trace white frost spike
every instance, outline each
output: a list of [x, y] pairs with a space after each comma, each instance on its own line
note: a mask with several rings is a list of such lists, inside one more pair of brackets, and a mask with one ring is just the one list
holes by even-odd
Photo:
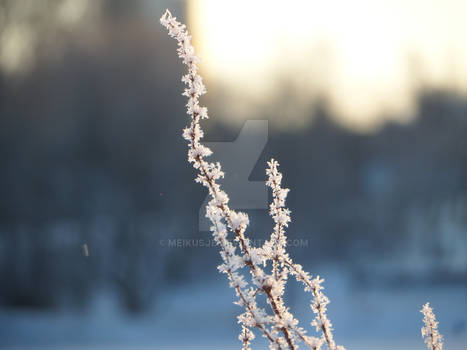
[[429, 350], [443, 350], [443, 338], [438, 331], [438, 323], [431, 307], [429, 303], [426, 303], [422, 308], [421, 312], [424, 316], [423, 321], [425, 326], [421, 328], [421, 333], [426, 345]]
[[[266, 275], [258, 265], [262, 258], [257, 258], [258, 254], [251, 248], [248, 239], [244, 236], [244, 232], [249, 223], [248, 216], [244, 213], [232, 211], [228, 206], [228, 196], [216, 181], [224, 175], [219, 164], [206, 162], [204, 158], [212, 153], [210, 149], [200, 143], [203, 133], [199, 123], [201, 119], [208, 119], [207, 108], [200, 105], [198, 98], [207, 91], [198, 72], [197, 65], [199, 61], [191, 44], [191, 38], [183, 25], [167, 10], [160, 20], [162, 25], [167, 28], [169, 35], [177, 40], [178, 44], [177, 53], [187, 67], [188, 72], [181, 78], [186, 87], [183, 95], [187, 97], [186, 110], [191, 119], [191, 123], [183, 132], [183, 136], [189, 143], [188, 159], [199, 172], [196, 180], [208, 188], [211, 199], [206, 209], [206, 215], [213, 224], [211, 228], [214, 239], [220, 248], [220, 252], [223, 262], [219, 267], [220, 272], [226, 273], [229, 279], [230, 284], [239, 299], [237, 303], [245, 308], [245, 312], [239, 317], [239, 321], [246, 327], [254, 327], [260, 330], [274, 348], [284, 350], [285, 339], [278, 335], [277, 329], [274, 325], [274, 318], [256, 305], [256, 291], [252, 289], [247, 289], [248, 284], [243, 275], [236, 271], [246, 263], [242, 256], [236, 254], [236, 250], [233, 244], [227, 240], [227, 226], [230, 228], [241, 248], [243, 256], [249, 257], [248, 267], [256, 281]], [[253, 339], [248, 328], [248, 332], [243, 329], [248, 339], [247, 345], [244, 341], [245, 348], [249, 348], [249, 342]], [[283, 334], [290, 337], [291, 330], [283, 329]]]
[[[178, 22], [167, 9], [160, 21], [171, 37], [175, 38], [178, 44], [177, 54], [187, 67], [187, 72], [181, 79], [186, 86], [182, 95], [187, 96], [186, 111], [191, 119], [190, 125], [183, 130], [183, 138], [188, 141], [188, 160], [198, 172], [196, 180], [208, 189], [211, 199], [206, 208], [206, 215], [212, 223], [211, 229], [214, 240], [219, 247], [222, 262], [218, 267], [219, 271], [226, 274], [230, 285], [235, 291], [237, 298], [236, 304], [244, 308], [243, 313], [237, 317], [242, 326], [242, 331], [239, 337], [245, 350], [250, 348], [250, 342], [255, 338], [251, 329], [256, 328], [269, 341], [271, 349], [285, 350], [287, 348], [293, 350], [298, 349], [297, 342], [303, 342], [311, 349], [320, 350], [324, 338], [330, 350], [336, 349], [331, 333], [332, 327], [325, 313], [328, 300], [321, 292], [320, 279], [311, 280], [310, 274], [303, 271], [301, 266], [293, 263], [286, 251], [286, 241], [285, 230], [290, 222], [290, 211], [284, 206], [289, 190], [281, 187], [282, 175], [278, 170], [279, 163], [272, 159], [268, 164], [266, 185], [272, 189], [273, 200], [270, 206], [270, 214], [274, 222], [274, 228], [270, 238], [261, 248], [251, 247], [249, 239], [244, 235], [249, 222], [248, 214], [231, 210], [228, 205], [229, 198], [217, 181], [224, 176], [219, 163], [210, 163], [204, 159], [213, 152], [199, 141], [204, 136], [199, 121], [208, 118], [208, 109], [200, 104], [199, 97], [207, 92], [197, 67], [199, 60], [191, 43], [191, 38], [184, 25]], [[284, 303], [283, 296], [289, 272], [305, 284], [305, 290], [311, 291], [315, 298], [312, 309], [317, 312], [316, 325], [323, 333], [322, 339], [308, 336]], [[270, 315], [256, 303], [259, 295], [265, 296], [270, 308]], [[251, 272], [249, 282], [242, 273], [247, 269]], [[270, 260], [272, 265], [270, 274], [265, 270]]]

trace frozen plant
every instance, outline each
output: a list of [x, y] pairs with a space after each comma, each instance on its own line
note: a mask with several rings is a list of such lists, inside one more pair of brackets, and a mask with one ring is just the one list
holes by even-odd
[[[217, 270], [226, 275], [237, 297], [236, 303], [244, 309], [238, 317], [238, 321], [241, 325], [241, 331], [238, 337], [242, 344], [242, 350], [248, 350], [255, 336], [253, 330], [257, 331], [269, 341], [270, 349], [297, 349], [301, 342], [311, 349], [318, 350], [325, 346], [330, 350], [344, 350], [343, 346], [336, 345], [333, 334], [333, 326], [327, 315], [327, 306], [330, 302], [323, 292], [323, 280], [319, 276], [313, 277], [298, 264], [294, 263], [286, 250], [286, 229], [290, 221], [290, 210], [285, 207], [285, 202], [289, 189], [282, 188], [282, 174], [278, 169], [279, 163], [272, 158], [267, 164], [266, 174], [268, 178], [266, 185], [272, 190], [272, 201], [268, 210], [274, 224], [270, 238], [261, 248], [252, 247], [246, 235], [249, 219], [247, 214], [231, 209], [228, 204], [229, 198], [217, 181], [224, 176], [220, 163], [206, 160], [213, 152], [201, 142], [203, 131], [200, 125], [200, 120], [209, 118], [207, 108], [200, 105], [199, 97], [206, 93], [206, 89], [198, 72], [198, 64], [200, 60], [196, 55], [186, 26], [177, 21], [167, 9], [159, 21], [167, 29], [170, 36], [177, 40], [178, 48], [178, 55], [187, 68], [187, 72], [181, 79], [186, 86], [183, 95], [187, 97], [186, 110], [190, 118], [190, 125], [183, 130], [183, 137], [188, 141], [188, 160], [198, 172], [195, 181], [206, 187], [210, 196], [206, 209], [206, 216], [212, 223], [211, 230], [215, 241], [219, 247], [222, 261]], [[305, 292], [311, 292], [312, 300], [310, 306], [315, 316], [311, 325], [319, 337], [309, 335], [285, 304], [283, 297], [287, 281], [290, 275], [303, 284]], [[426, 326], [422, 330], [423, 336], [429, 338], [425, 341], [431, 350], [442, 350], [441, 338], [436, 329], [437, 324], [427, 303], [424, 309]], [[267, 310], [259, 306], [257, 301], [260, 297], [265, 298], [269, 306]]]
[[[181, 78], [186, 87], [182, 95], [187, 97], [187, 113], [191, 118], [190, 124], [183, 132], [183, 136], [188, 142], [188, 160], [198, 172], [196, 180], [208, 189], [211, 198], [206, 209], [206, 215], [212, 223], [211, 231], [215, 240], [219, 246], [223, 263], [218, 266], [219, 271], [226, 274], [238, 298], [236, 303], [244, 308], [244, 312], [237, 317], [242, 329], [239, 338], [243, 344], [243, 349], [250, 349], [250, 344], [254, 337], [253, 328], [261, 332], [263, 336], [269, 340], [271, 349], [297, 349], [300, 341], [312, 349], [320, 349], [324, 342], [330, 350], [343, 349], [343, 347], [337, 347], [333, 339], [331, 322], [327, 319], [326, 308], [329, 300], [322, 292], [322, 280], [318, 277], [314, 279], [289, 257], [286, 251], [286, 241], [285, 230], [290, 220], [290, 212], [285, 206], [285, 200], [289, 190], [281, 187], [282, 175], [278, 170], [278, 162], [274, 160], [269, 161], [267, 172], [268, 177], [267, 186], [271, 187], [273, 200], [270, 206], [270, 214], [275, 224], [270, 239], [260, 248], [252, 247], [245, 233], [249, 223], [248, 214], [232, 210], [228, 204], [229, 198], [217, 181], [224, 176], [220, 164], [207, 161], [205, 158], [212, 154], [211, 150], [200, 142], [203, 135], [199, 120], [208, 118], [207, 108], [199, 104], [199, 97], [207, 92], [198, 70], [199, 59], [196, 55], [186, 28], [167, 10], [161, 18], [161, 23], [178, 43], [178, 55], [187, 67], [187, 73]], [[299, 327], [298, 322], [283, 301], [285, 287], [289, 274], [294, 275], [297, 280], [305, 284], [305, 290], [311, 292], [313, 296], [311, 307], [316, 316], [312, 324], [321, 334], [320, 338], [309, 336], [303, 327]], [[271, 308], [269, 312], [258, 306], [257, 300], [262, 294]], [[245, 278], [244, 270], [250, 271], [250, 279]], [[265, 268], [271, 263], [270, 271]]]
[[424, 317], [423, 319], [424, 325], [421, 329], [422, 336], [424, 339], [426, 345], [429, 350], [443, 350], [443, 339], [442, 335], [438, 331], [438, 323], [431, 307], [429, 303], [427, 303], [422, 307], [421, 313], [423, 313]]

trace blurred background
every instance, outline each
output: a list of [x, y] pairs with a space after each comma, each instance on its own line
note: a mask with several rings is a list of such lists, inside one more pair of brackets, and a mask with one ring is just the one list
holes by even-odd
[[[180, 132], [187, 123], [180, 79], [183, 68], [176, 55], [176, 45], [157, 21], [166, 7], [188, 24], [196, 48], [202, 58], [201, 69], [209, 92], [203, 99], [213, 118], [203, 123], [207, 141], [234, 141], [247, 119], [269, 120], [269, 140], [250, 176], [250, 181], [264, 181], [266, 160], [274, 156], [282, 164], [293, 220], [287, 235], [297, 243], [290, 246], [291, 255], [309, 271], [326, 277], [326, 290], [331, 299], [329, 315], [334, 324], [336, 341], [350, 349], [424, 349], [420, 335], [422, 303], [432, 301], [448, 349], [467, 349], [467, 41], [466, 2], [461, 0], [328, 1], [102, 0], [0, 0], [0, 349], [238, 349], [236, 314], [241, 313], [225, 278], [215, 270], [220, 260], [216, 247], [205, 246], [211, 234], [198, 229], [198, 212], [207, 193], [193, 181], [194, 172], [186, 160], [186, 146]], [[308, 296], [291, 279], [286, 299], [305, 327], [312, 318]], [[268, 236], [272, 226], [266, 210], [249, 210], [252, 238], [260, 240]], [[264, 341], [257, 339], [257, 348], [266, 348]]]

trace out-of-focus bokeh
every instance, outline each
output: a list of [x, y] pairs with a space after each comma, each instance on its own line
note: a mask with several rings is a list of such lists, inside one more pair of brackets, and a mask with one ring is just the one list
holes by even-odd
[[[434, 306], [448, 350], [465, 349], [467, 342], [467, 50], [466, 1], [270, 1], [160, 0], [1, 0], [0, 5], [0, 349], [162, 349], [238, 349], [236, 314], [241, 312], [224, 276], [217, 273], [218, 250], [209, 245], [210, 233], [198, 230], [198, 214], [206, 192], [193, 182], [194, 172], [186, 160], [186, 146], [180, 132], [187, 122], [180, 78], [184, 71], [176, 55], [176, 46], [157, 21], [167, 6], [179, 18], [187, 23], [202, 61], [201, 68], [209, 93], [203, 98], [212, 118], [203, 124], [207, 141], [232, 142], [248, 119], [269, 120], [269, 140], [250, 175], [250, 181], [264, 181], [266, 160], [274, 156], [281, 164], [285, 185], [291, 189], [288, 202], [294, 219], [288, 231], [291, 255], [310, 272], [326, 277], [325, 289], [330, 298], [329, 315], [334, 324], [336, 341], [350, 349], [424, 349], [420, 334], [422, 316], [418, 311], [427, 300]], [[312, 318], [308, 296], [291, 279], [286, 299], [306, 328]], [[261, 242], [273, 227], [266, 210], [248, 210], [252, 225], [248, 235]], [[256, 348], [267, 348], [260, 338]]]

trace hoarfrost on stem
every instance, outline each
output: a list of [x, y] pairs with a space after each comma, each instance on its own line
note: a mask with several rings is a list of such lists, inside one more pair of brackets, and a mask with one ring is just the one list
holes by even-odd
[[[298, 326], [298, 322], [283, 301], [283, 296], [289, 272], [293, 273], [294, 269], [301, 269], [300, 265], [295, 266], [286, 252], [286, 242], [285, 229], [291, 220], [289, 210], [284, 207], [288, 190], [281, 187], [282, 175], [278, 170], [278, 163], [274, 160], [268, 162], [268, 180], [266, 184], [272, 189], [273, 200], [270, 206], [270, 213], [275, 225], [270, 239], [260, 248], [251, 247], [249, 239], [244, 234], [250, 222], [247, 213], [235, 211], [228, 207], [229, 198], [216, 181], [224, 176], [220, 163], [209, 163], [205, 158], [211, 155], [212, 151], [200, 142], [204, 134], [199, 123], [201, 119], [208, 119], [208, 109], [200, 105], [199, 97], [206, 93], [206, 89], [198, 71], [197, 65], [200, 61], [196, 55], [185, 25], [178, 22], [167, 9], [160, 20], [162, 25], [167, 28], [169, 35], [177, 40], [178, 46], [177, 53], [187, 67], [187, 72], [181, 79], [186, 87], [182, 95], [187, 97], [186, 110], [191, 119], [190, 125], [183, 130], [183, 136], [188, 142], [188, 160], [198, 172], [195, 181], [200, 183], [208, 189], [211, 198], [206, 209], [206, 215], [212, 223], [211, 230], [214, 238], [220, 249], [220, 254], [223, 261], [218, 267], [219, 271], [226, 274], [238, 298], [236, 303], [244, 308], [244, 312], [237, 319], [243, 325], [239, 338], [243, 345], [243, 349], [248, 349], [254, 337], [251, 328], [257, 328], [268, 341], [271, 349], [298, 349], [297, 343], [302, 342], [312, 349], [320, 349], [323, 342], [318, 338], [307, 335], [305, 330]], [[265, 295], [270, 308], [270, 313], [258, 306], [256, 300], [259, 295]], [[243, 274], [243, 269], [249, 270], [250, 276], [249, 282]], [[264, 269], [272, 261], [271, 274]], [[229, 238], [230, 233], [233, 237]]]
[[[209, 118], [207, 108], [200, 104], [199, 98], [206, 93], [206, 88], [198, 71], [199, 58], [195, 53], [186, 26], [181, 24], [167, 9], [159, 21], [168, 30], [168, 34], [176, 40], [178, 45], [177, 52], [188, 71], [180, 80], [186, 85], [182, 95], [187, 98], [186, 112], [191, 118], [190, 124], [182, 131], [183, 138], [188, 141], [188, 160], [198, 172], [195, 181], [206, 187], [211, 198], [206, 208], [206, 216], [212, 223], [211, 230], [214, 240], [219, 247], [222, 263], [217, 267], [220, 273], [226, 274], [230, 287], [234, 289], [237, 299], [235, 303], [243, 308], [243, 312], [237, 317], [242, 329], [239, 335], [243, 350], [249, 350], [254, 337], [253, 329], [257, 330], [269, 341], [270, 349], [298, 349], [298, 344], [303, 342], [309, 349], [319, 350], [325, 344], [329, 350], [345, 350], [343, 346], [337, 346], [334, 340], [332, 324], [327, 315], [327, 307], [330, 301], [323, 293], [323, 280], [318, 276], [314, 278], [299, 265], [294, 262], [287, 252], [287, 240], [285, 231], [291, 221], [290, 210], [284, 206], [290, 189], [282, 187], [282, 174], [278, 169], [279, 163], [272, 158], [267, 164], [266, 174], [268, 178], [265, 184], [272, 190], [272, 201], [269, 207], [269, 213], [274, 223], [273, 229], [269, 239], [259, 248], [252, 247], [249, 240], [245, 235], [249, 222], [248, 214], [230, 209], [228, 195], [217, 181], [225, 176], [219, 162], [210, 162], [205, 159], [212, 154], [211, 150], [200, 142], [204, 134], [200, 124], [200, 120]], [[294, 276], [297, 281], [303, 283], [305, 291], [312, 294], [311, 308], [315, 315], [312, 325], [320, 337], [308, 336], [306, 330], [299, 326], [299, 322], [284, 303], [283, 296], [289, 275]], [[429, 350], [442, 350], [442, 338], [437, 329], [437, 322], [428, 303], [422, 309], [425, 325], [421, 330]], [[269, 306], [268, 311], [258, 305], [257, 300], [260, 296], [264, 296]]]

